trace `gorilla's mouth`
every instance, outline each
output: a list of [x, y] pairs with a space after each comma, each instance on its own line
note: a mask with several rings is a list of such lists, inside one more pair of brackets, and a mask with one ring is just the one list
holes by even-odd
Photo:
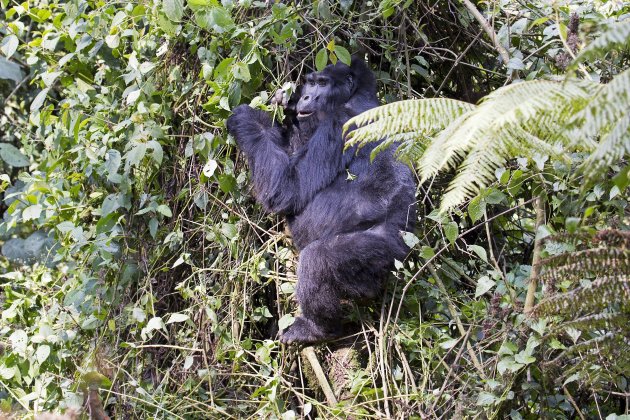
[[309, 112], [305, 111], [299, 111], [297, 115], [298, 119], [308, 118], [309, 117], [314, 113], [313, 111]]

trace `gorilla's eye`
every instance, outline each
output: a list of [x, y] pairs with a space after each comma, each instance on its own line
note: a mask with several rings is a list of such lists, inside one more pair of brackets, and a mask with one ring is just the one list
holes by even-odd
[[328, 81], [324, 79], [320, 79], [319, 81], [318, 79], [318, 85], [324, 87], [322, 86], [326, 86]]

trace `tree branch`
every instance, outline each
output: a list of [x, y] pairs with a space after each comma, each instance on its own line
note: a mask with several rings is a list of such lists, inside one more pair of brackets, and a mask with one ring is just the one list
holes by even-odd
[[316, 355], [314, 350], [312, 346], [308, 346], [310, 347], [305, 347], [302, 351], [302, 353], [307, 359], [311, 365], [312, 369], [327, 400], [329, 406], [336, 406], [338, 403], [333, 391], [330, 386]]
[[470, 0], [462, 0], [462, 2], [465, 6], [475, 18], [482, 27], [492, 42], [494, 46], [499, 53], [506, 67], [510, 59], [509, 54], [503, 45], [499, 42], [496, 34], [493, 29], [488, 22], [479, 11], [471, 2]]

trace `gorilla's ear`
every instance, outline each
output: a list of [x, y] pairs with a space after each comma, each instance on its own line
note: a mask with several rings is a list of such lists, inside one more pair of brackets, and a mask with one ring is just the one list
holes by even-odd
[[354, 92], [355, 88], [355, 78], [353, 74], [351, 73], [346, 76], [346, 83], [348, 84], [350, 92]]

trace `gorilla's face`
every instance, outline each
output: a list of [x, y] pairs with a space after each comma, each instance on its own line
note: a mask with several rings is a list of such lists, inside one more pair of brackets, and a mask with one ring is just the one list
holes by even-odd
[[354, 92], [354, 79], [351, 67], [339, 62], [335, 65], [326, 67], [323, 71], [311, 73], [306, 76], [306, 82], [301, 91], [301, 95], [296, 106], [297, 116], [298, 120], [304, 120], [316, 115], [320, 112], [329, 112], [346, 103], [351, 97]]

